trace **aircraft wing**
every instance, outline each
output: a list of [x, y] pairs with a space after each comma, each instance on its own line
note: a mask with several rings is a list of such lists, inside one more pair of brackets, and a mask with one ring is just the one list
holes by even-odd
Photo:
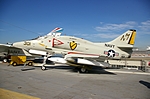
[[107, 57], [98, 55], [96, 54], [89, 54], [91, 53], [86, 54], [81, 52], [68, 52], [67, 56], [66, 54], [64, 59], [66, 60], [66, 64], [70, 65], [71, 66], [76, 66], [79, 70], [79, 72], [86, 72], [86, 71], [91, 69], [91, 66], [99, 66], [103, 68], [105, 68], [109, 67], [109, 64], [106, 62], [104, 61], [108, 58]]
[[69, 53], [65, 56], [68, 57], [76, 57], [80, 58], [78, 57], [83, 58], [99, 58], [101, 56], [97, 54], [92, 54], [88, 53], [90, 54], [79, 52], [67, 52]]
[[97, 62], [104, 62], [106, 58], [106, 57], [95, 54], [87, 54], [80, 52], [69, 52], [67, 53], [69, 54], [65, 55], [65, 59], [68, 63], [72, 62], [70, 63], [74, 64], [78, 65], [76, 64], [81, 65], [98, 65], [99, 63]]
[[0, 44], [0, 52], [8, 52], [8, 48], [12, 45], [4, 44]]
[[0, 44], [0, 53], [8, 53], [10, 55], [20, 55], [33, 56], [29, 53], [24, 49], [18, 48], [8, 44]]
[[103, 56], [99, 54], [88, 53], [76, 52], [68, 52], [68, 54], [64, 57], [69, 57], [78, 58], [82, 58], [92, 60], [101, 61], [105, 61], [106, 57], [107, 59], [107, 55], [105, 56]]

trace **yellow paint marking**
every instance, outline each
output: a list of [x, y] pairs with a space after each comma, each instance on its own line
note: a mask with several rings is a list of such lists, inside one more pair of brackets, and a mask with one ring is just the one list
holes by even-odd
[[46, 46], [44, 44], [40, 43], [39, 44], [39, 45], [44, 46]]
[[23, 94], [11, 91], [4, 89], [0, 88], [0, 99], [41, 99], [36, 97], [35, 97]]
[[74, 42], [76, 41], [72, 41], [71, 43], [70, 41], [70, 46], [71, 50], [73, 50], [77, 47], [77, 43]]
[[134, 43], [135, 38], [136, 34], [136, 31], [133, 31], [130, 42], [128, 43], [133, 45]]

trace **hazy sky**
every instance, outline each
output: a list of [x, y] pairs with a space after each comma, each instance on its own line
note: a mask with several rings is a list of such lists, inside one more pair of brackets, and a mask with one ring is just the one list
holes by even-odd
[[150, 0], [0, 0], [0, 43], [14, 42], [22, 40], [26, 40], [34, 38], [40, 35], [44, 35], [48, 33], [56, 27], [60, 27], [64, 29], [63, 34], [75, 36], [89, 40], [95, 42], [104, 42], [109, 41], [113, 39], [129, 29], [133, 29], [137, 30], [137, 34], [135, 42], [135, 47], [146, 48], [150, 43]]

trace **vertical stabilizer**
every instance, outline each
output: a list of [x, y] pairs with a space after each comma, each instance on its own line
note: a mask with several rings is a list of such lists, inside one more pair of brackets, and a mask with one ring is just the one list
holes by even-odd
[[59, 27], [56, 28], [46, 35], [50, 36], [48, 35], [56, 36], [60, 36], [63, 30], [63, 28], [57, 28]]
[[136, 30], [129, 30], [127, 31], [115, 39], [109, 42], [111, 44], [113, 44], [117, 46], [118, 47], [125, 47], [123, 48], [128, 47], [133, 47], [135, 39], [136, 34]]

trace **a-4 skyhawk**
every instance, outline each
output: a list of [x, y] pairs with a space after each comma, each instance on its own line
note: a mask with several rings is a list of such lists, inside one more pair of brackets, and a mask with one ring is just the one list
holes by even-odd
[[[56, 32], [52, 32], [48, 34], [48, 35], [37, 38], [38, 39], [24, 41], [13, 43], [11, 46], [11, 48], [20, 49], [22, 50], [22, 54], [29, 55], [38, 54], [42, 55], [46, 55], [47, 53], [52, 55], [56, 53], [61, 54], [64, 56], [64, 60], [66, 64], [68, 64], [72, 66], [77, 66], [77, 67], [80, 71], [81, 72], [85, 72], [93, 66], [99, 66], [106, 67], [108, 66], [106, 60], [110, 58], [113, 59], [130, 58], [131, 56], [132, 51], [136, 34], [136, 30], [129, 30], [124, 33], [118, 37], [113, 40], [109, 42], [99, 43], [95, 43], [84, 39], [71, 36], [66, 36], [60, 35], [60, 32], [58, 31], [62, 31], [62, 28], [54, 29], [56, 30], [52, 30]], [[44, 71], [46, 69], [44, 65], [43, 64], [42, 68]], [[17, 54], [21, 52], [17, 51], [13, 51]], [[8, 51], [11, 52], [11, 50]]]

